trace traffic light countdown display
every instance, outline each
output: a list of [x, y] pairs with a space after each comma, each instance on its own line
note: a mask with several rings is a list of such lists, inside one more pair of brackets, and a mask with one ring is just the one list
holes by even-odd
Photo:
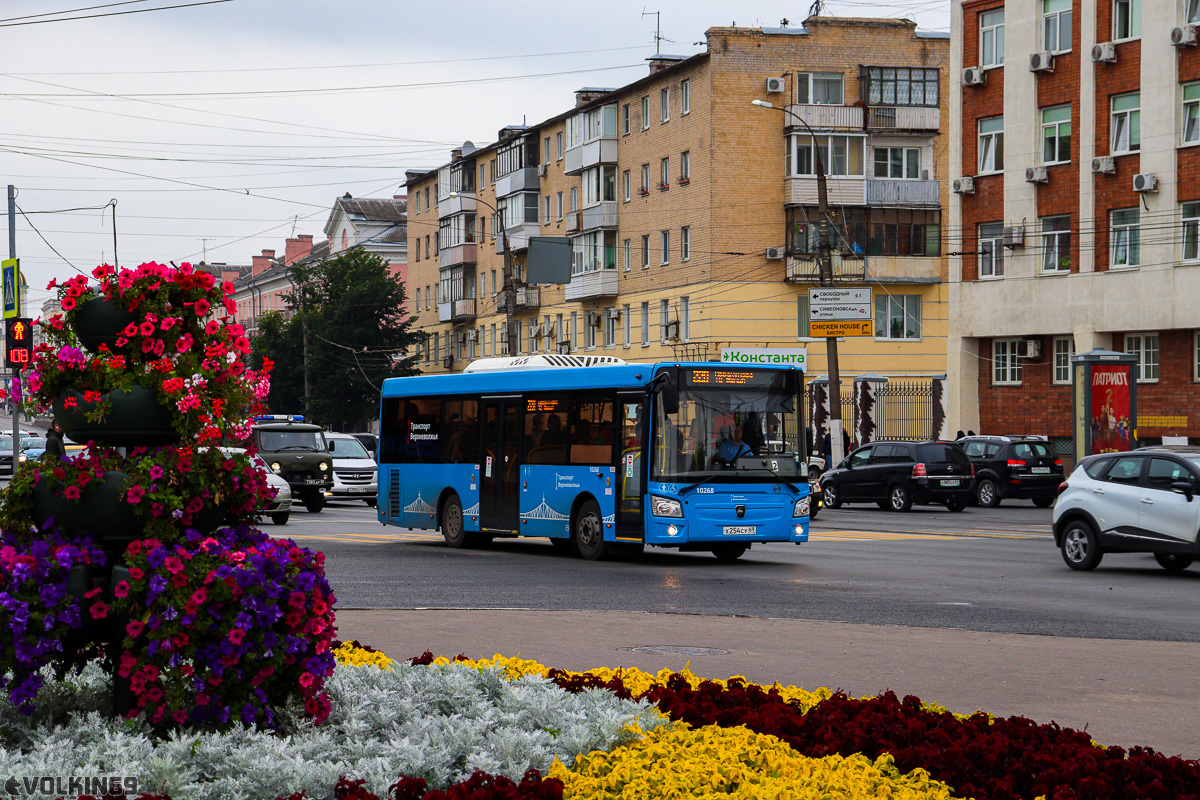
[[18, 317], [5, 320], [5, 363], [8, 367], [18, 370], [22, 369], [30, 362], [33, 344], [31, 319]]

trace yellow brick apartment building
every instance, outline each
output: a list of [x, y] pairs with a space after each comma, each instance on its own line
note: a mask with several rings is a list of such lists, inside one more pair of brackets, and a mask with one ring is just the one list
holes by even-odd
[[[571, 108], [539, 124], [507, 127], [486, 147], [466, 143], [440, 168], [408, 174], [409, 297], [427, 341], [420, 356], [424, 372], [459, 371], [473, 359], [506, 354], [503, 236], [506, 232], [515, 263], [515, 322], [519, 352], [612, 355], [629, 360], [717, 359], [725, 347], [807, 348], [810, 378], [826, 374], [825, 340], [808, 338], [808, 289], [818, 283], [815, 143], [827, 172], [836, 282], [873, 289], [875, 336], [843, 339], [839, 349], [843, 380], [867, 373], [926, 379], [946, 372], [947, 273], [942, 211], [947, 199], [947, 96], [948, 36], [921, 32], [908, 20], [812, 17], [799, 28], [709, 28], [706, 51], [690, 57], [652, 56], [648, 76], [617, 89], [582, 88]], [[565, 285], [524, 283], [524, 266], [532, 236], [566, 237], [571, 249], [571, 281]]]

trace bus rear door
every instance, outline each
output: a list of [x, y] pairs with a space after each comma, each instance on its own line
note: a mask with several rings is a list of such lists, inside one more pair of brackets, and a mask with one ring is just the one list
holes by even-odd
[[521, 399], [517, 397], [486, 398], [482, 398], [483, 439], [481, 451], [482, 471], [480, 486], [480, 523], [482, 531], [516, 533], [518, 529], [518, 498], [519, 470], [517, 461], [521, 432], [520, 407]]

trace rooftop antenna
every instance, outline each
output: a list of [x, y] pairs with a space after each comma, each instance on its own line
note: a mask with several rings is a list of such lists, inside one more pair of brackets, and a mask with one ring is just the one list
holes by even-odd
[[207, 263], [207, 244], [208, 238], [201, 238], [202, 246], [202, 263]]
[[655, 58], [659, 57], [661, 54], [661, 42], [663, 39], [660, 26], [661, 16], [661, 11], [648, 12], [644, 9], [641, 16], [643, 17], [652, 15], [656, 17], [656, 22], [655, 43], [656, 47]]
[[819, 16], [822, 10], [824, 5], [823, 0], [815, 0], [809, 10], [809, 17]]
[[298, 219], [299, 215], [298, 214], [293, 217], [293, 224], [291, 234], [289, 238], [295, 238], [295, 228], [298, 223]]

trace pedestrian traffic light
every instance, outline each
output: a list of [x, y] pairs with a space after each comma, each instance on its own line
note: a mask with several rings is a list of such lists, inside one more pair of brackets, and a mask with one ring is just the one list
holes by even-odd
[[29, 364], [32, 354], [32, 331], [31, 318], [12, 318], [5, 320], [6, 335], [5, 340], [6, 347], [5, 362], [8, 367], [16, 369], [22, 369]]

